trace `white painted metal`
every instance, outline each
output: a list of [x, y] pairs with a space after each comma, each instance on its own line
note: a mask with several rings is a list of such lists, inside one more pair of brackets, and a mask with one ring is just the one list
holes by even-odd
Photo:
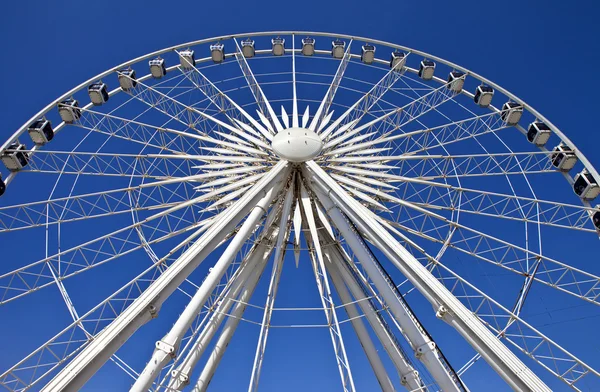
[[[398, 268], [411, 282], [431, 303], [443, 319], [456, 329], [482, 356], [499, 375], [513, 388], [520, 390], [534, 390], [547, 391], [551, 390], [478, 320], [474, 317], [470, 311], [437, 280], [407, 251], [368, 214], [363, 213], [364, 207], [357, 203], [350, 197], [315, 164], [311, 161], [306, 164], [321, 190], [329, 193], [343, 212], [352, 219], [358, 228], [369, 235], [370, 239]], [[321, 193], [320, 200], [327, 202], [327, 196]], [[356, 245], [356, 251], [360, 251], [360, 247]], [[434, 376], [438, 382], [442, 379]]]
[[285, 254], [287, 245], [286, 244], [289, 238], [291, 227], [292, 207], [294, 199], [295, 187], [295, 176], [293, 176], [282, 206], [277, 239], [275, 246], [275, 252], [271, 276], [260, 332], [249, 385], [249, 392], [258, 390], [259, 380], [264, 356], [273, 309], [278, 288]]
[[208, 275], [185, 309], [171, 329], [161, 340], [156, 342], [156, 347], [150, 360], [132, 387], [130, 391], [142, 392], [148, 389], [162, 368], [177, 352], [181, 339], [221, 278], [232, 262], [239, 250], [253, 232], [257, 224], [281, 188], [281, 186], [275, 186], [270, 188], [252, 209], [241, 227], [210, 271]]
[[224, 326], [221, 334], [217, 340], [204, 368], [201, 373], [198, 380], [193, 389], [194, 392], [198, 392], [206, 390], [233, 335], [242, 317], [247, 305], [255, 289], [259, 279], [263, 272], [266, 264], [274, 248], [274, 241], [278, 233], [277, 226], [274, 231], [270, 227], [266, 229], [269, 233], [262, 238], [257, 245], [254, 251], [258, 259], [258, 264], [256, 268], [249, 277], [244, 288]]
[[329, 256], [327, 248], [323, 251], [329, 262], [325, 264], [333, 285], [341, 300], [359, 340], [372, 367], [382, 391], [389, 392], [394, 391], [395, 389], [389, 377], [365, 326], [360, 318], [360, 314], [353, 303], [349, 292], [334, 267], [332, 267], [333, 261]]
[[321, 138], [315, 133], [309, 129], [297, 128], [288, 128], [273, 136], [272, 146], [275, 153], [281, 158], [293, 162], [298, 163], [313, 159], [320, 153], [323, 145]]
[[79, 389], [123, 343], [131, 335], [142, 325], [153, 317], [160, 308], [162, 303], [179, 285], [216, 245], [242, 218], [255, 204], [265, 189], [272, 187], [288, 173], [288, 162], [282, 161], [275, 166], [269, 174], [265, 176], [222, 215], [192, 247], [165, 271], [155, 282], [88, 345], [43, 388], [44, 392]]
[[[435, 344], [423, 330], [418, 321], [412, 313], [396, 295], [377, 267], [368, 251], [360, 239], [346, 220], [342, 213], [324, 192], [324, 188], [318, 189], [315, 187], [319, 200], [323, 205], [332, 221], [351, 248], [379, 292], [402, 328], [404, 334], [419, 360], [423, 363], [444, 391], [460, 391], [460, 383], [456, 380], [456, 376], [448, 371]], [[355, 212], [360, 214], [360, 209]], [[313, 173], [317, 176], [321, 173]], [[320, 184], [324, 187], [328, 185]]]
[[[600, 303], [599, 277], [542, 255], [540, 224], [598, 233], [588, 222], [600, 212], [583, 199], [583, 207], [538, 198], [518, 196], [511, 184], [513, 195], [463, 188], [459, 180], [464, 177], [492, 176], [523, 175], [557, 172], [548, 162], [549, 151], [539, 144], [540, 153], [515, 153], [505, 144], [510, 153], [490, 154], [476, 137], [487, 134], [505, 143], [495, 132], [514, 124], [518, 132], [527, 133], [517, 122], [524, 111], [550, 127], [551, 135], [570, 147], [579, 163], [600, 183], [597, 172], [574, 145], [539, 113], [502, 88], [458, 66], [427, 54], [375, 40], [337, 35], [341, 39], [359, 39], [435, 60], [487, 85], [523, 107], [508, 123], [497, 124], [501, 111], [489, 104], [491, 114], [460, 121], [412, 132], [395, 132], [411, 122], [421, 123], [420, 116], [439, 107], [455, 97], [443, 78], [427, 77], [442, 87], [423, 94], [408, 86], [417, 96], [409, 105], [388, 112], [374, 106], [402, 74], [392, 70], [337, 120], [330, 109], [337, 90], [348, 89], [340, 84], [348, 63], [361, 57], [347, 49], [312, 122], [307, 105], [301, 124], [329, 138], [324, 146], [311, 150], [282, 135], [284, 153], [274, 151], [277, 137], [290, 128], [299, 128], [295, 34], [325, 36], [329, 33], [269, 32], [242, 36], [292, 35], [292, 119], [283, 107], [280, 123], [238, 46], [240, 35], [213, 38], [173, 47], [135, 59], [98, 75], [59, 98], [31, 119], [0, 148], [0, 153], [26, 131], [29, 124], [56, 108], [56, 103], [118, 70], [172, 50], [181, 56], [150, 88], [151, 74], [134, 79], [121, 73], [118, 78], [130, 100], [135, 99], [190, 132], [179, 131], [91, 110], [92, 102], [82, 107], [70, 126], [144, 147], [139, 155], [52, 151], [51, 142], [31, 148], [29, 165], [21, 171], [74, 175], [127, 176], [153, 182], [121, 189], [67, 197], [0, 208], [0, 231], [33, 228], [45, 221], [46, 230], [54, 224], [59, 232], [66, 222], [131, 213], [134, 224], [0, 276], [0, 305], [56, 283], [73, 319], [80, 319], [62, 280], [143, 248], [154, 262], [159, 259], [150, 245], [192, 230], [198, 230], [170, 251], [169, 256], [201, 235], [194, 245], [168, 269], [158, 266], [164, 274], [100, 333], [69, 344], [77, 350], [65, 354], [49, 351], [57, 362], [51, 366], [35, 360], [37, 353], [52, 347], [52, 340], [0, 376], [0, 384], [12, 391], [31, 388], [47, 375], [56, 375], [43, 390], [78, 390], [109, 357], [134, 379], [137, 372], [113, 354], [144, 322], [157, 315], [160, 306], [210, 250], [226, 239], [256, 201], [287, 181], [289, 169], [282, 162], [266, 172], [280, 157], [298, 164], [305, 175], [292, 181], [314, 181], [324, 187], [320, 199], [333, 202], [349, 217], [351, 225], [339, 216], [334, 227], [343, 227], [362, 266], [370, 269], [366, 277], [376, 281], [383, 273], [364, 247], [361, 235], [379, 248], [434, 306], [438, 316], [453, 326], [514, 389], [544, 390], [545, 385], [492, 335], [500, 336], [574, 389], [586, 374], [600, 374], [536, 331], [518, 334], [519, 338], [541, 339], [533, 350], [505, 333], [513, 324], [531, 330], [518, 316], [532, 282], [539, 282], [594, 304]], [[444, 279], [435, 280], [394, 238], [391, 233], [425, 256], [438, 271], [454, 274], [404, 234], [410, 234], [445, 247], [452, 247], [468, 255], [527, 277], [514, 311], [504, 329], [488, 331], [481, 323], [487, 323], [486, 315], [464, 309], [456, 292], [443, 290]], [[368, 295], [361, 292], [361, 282], [353, 274], [352, 259], [323, 246], [335, 231], [328, 221], [337, 208], [321, 210], [303, 188], [293, 218], [295, 232], [294, 255], [299, 262], [301, 225], [307, 226], [313, 266], [328, 319], [335, 318], [335, 310], [326, 311], [331, 302], [325, 271], [337, 259], [336, 287], [347, 285], [400, 374], [410, 374], [410, 366], [379, 317], [369, 317]], [[192, 45], [232, 39], [239, 50], [232, 54], [220, 52], [222, 62], [235, 57], [259, 108], [257, 120], [219, 88], [195, 66], [211, 60], [211, 56], [194, 61]], [[526, 246], [520, 247], [445, 217], [462, 213], [524, 222]], [[155, 230], [163, 217], [177, 216], [176, 212], [199, 208], [200, 215], [220, 209], [230, 204], [224, 212], [146, 241], [143, 230]], [[281, 265], [275, 261], [250, 387], [257, 387]], [[176, 67], [215, 108], [200, 109], [177, 98], [176, 90], [157, 85], [171, 78]], [[450, 233], [447, 238], [394, 221], [388, 212], [396, 208], [418, 214]], [[406, 184], [459, 196], [448, 203], [441, 197], [417, 201], [399, 191]], [[194, 183], [201, 195], [171, 201], [161, 195], [168, 185]], [[382, 386], [389, 384], [358, 319], [351, 318]], [[486, 153], [452, 156], [445, 147], [465, 139], [479, 144]], [[284, 256], [282, 246], [291, 233], [291, 224], [281, 216], [276, 258]], [[135, 193], [154, 188], [161, 197], [154, 204], [136, 205]], [[165, 351], [175, 348], [192, 310], [178, 321]], [[490, 246], [473, 250], [454, 240], [463, 232]], [[402, 304], [402, 300], [383, 278], [377, 287], [388, 301]], [[223, 350], [217, 349], [200, 382], [206, 388]], [[489, 251], [503, 249], [523, 256], [524, 269], [520, 259], [496, 259]], [[538, 227], [539, 252], [530, 249], [529, 224]], [[139, 240], [126, 249], [113, 245], [113, 241], [128, 241], [127, 232], [139, 233]], [[337, 318], [329, 325], [333, 340], [342, 342]], [[232, 321], [219, 342], [226, 345], [238, 323]], [[342, 377], [350, 371], [345, 354], [337, 357]], [[38, 374], [30, 381], [16, 377], [23, 369], [32, 369]], [[432, 375], [441, 386], [448, 376], [448, 368]], [[137, 222], [138, 214], [155, 209], [163, 211]], [[152, 372], [143, 374], [136, 383], [150, 386]], [[356, 127], [365, 113], [373, 114], [374, 120]], [[385, 212], [381, 218], [363, 207], [361, 203]], [[180, 173], [188, 163], [202, 174]], [[434, 147], [446, 151], [445, 155], [427, 155]], [[271, 49], [255, 50], [255, 56], [271, 55]], [[465, 286], [478, 291], [459, 276], [450, 276]], [[144, 154], [147, 146], [167, 154]], [[372, 66], [388, 65], [388, 61], [374, 58]], [[11, 172], [3, 181], [9, 185], [18, 173]], [[567, 370], [553, 367], [552, 363], [569, 363]], [[480, 296], [496, 306], [503, 307], [478, 290]], [[411, 174], [398, 176], [395, 164]], [[98, 245], [106, 242], [113, 247], [108, 253]], [[272, 213], [263, 226], [268, 228], [276, 217]], [[315, 56], [330, 55], [330, 51], [314, 50]], [[403, 72], [418, 73], [403, 62]], [[474, 98], [463, 86], [456, 92]], [[457, 179], [458, 186], [447, 184], [448, 176]], [[203, 340], [211, 337], [209, 328], [202, 331]], [[549, 353], [537, 349], [543, 344], [551, 346]], [[562, 175], [572, 184], [573, 177], [565, 170]], [[320, 172], [312, 157], [331, 177]], [[405, 143], [406, 149], [400, 152], [396, 143]], [[245, 296], [252, 292], [252, 285], [246, 285]], [[418, 376], [406, 381], [418, 385]], [[149, 171], [138, 174], [135, 170], [142, 167]], [[219, 120], [217, 113], [222, 113], [228, 121]], [[59, 131], [66, 126], [61, 122], [54, 130]], [[114, 195], [124, 195], [127, 204]], [[108, 92], [109, 98], [122, 90]], [[228, 259], [237, 253], [231, 248]], [[351, 304], [344, 304], [354, 314]]]
[[397, 370], [400, 376], [402, 384], [406, 385], [408, 390], [413, 391], [423, 387], [424, 384], [419, 375], [415, 370], [409, 359], [403, 352], [399, 343], [395, 340], [394, 336], [386, 326], [384, 319], [376, 311], [365, 294], [360, 287], [360, 283], [355, 280], [343, 261], [343, 255], [335, 248], [327, 249], [327, 254], [331, 257], [332, 263], [329, 267], [333, 275], [339, 275], [342, 282], [346, 284], [365, 316], [378, 339], [381, 343]]

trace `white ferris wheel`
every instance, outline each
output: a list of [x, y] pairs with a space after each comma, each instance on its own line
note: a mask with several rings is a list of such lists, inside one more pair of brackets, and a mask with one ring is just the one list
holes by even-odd
[[[135, 59], [101, 73], [64, 94], [30, 119], [1, 146], [0, 191], [0, 310], [4, 343], [0, 385], [8, 391], [72, 391], [104, 384], [104, 390], [159, 391], [206, 390], [211, 382], [215, 390], [292, 390], [291, 385], [314, 385], [313, 390], [327, 390], [324, 380], [344, 390], [466, 391], [483, 376], [518, 391], [589, 390], [600, 388], [598, 349], [592, 318], [589, 330], [537, 326], [528, 319], [549, 302], [579, 316], [595, 311], [600, 303], [600, 268], [594, 263], [600, 226], [600, 211], [592, 201], [600, 192], [600, 175], [577, 147], [545, 117], [500, 86], [460, 66], [420, 51], [377, 40], [332, 33], [279, 31], [215, 37], [167, 48]], [[311, 365], [323, 368], [327, 375], [311, 379]]]

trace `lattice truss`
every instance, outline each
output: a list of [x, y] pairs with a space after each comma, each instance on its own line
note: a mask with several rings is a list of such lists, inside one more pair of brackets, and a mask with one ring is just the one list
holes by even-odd
[[[529, 143], [530, 124], [548, 121], [490, 82], [446, 62], [409, 49], [378, 43], [377, 57], [370, 61], [370, 46], [353, 39], [316, 34], [318, 45], [298, 33], [274, 38], [263, 34], [201, 41], [138, 59], [94, 78], [120, 88], [107, 91], [101, 106], [89, 103], [87, 86], [56, 101], [58, 107], [41, 114], [53, 124], [54, 139], [33, 147], [26, 133], [37, 116], [10, 139], [25, 144], [26, 164], [0, 173], [7, 189], [0, 202], [0, 234], [4, 249], [0, 281], [0, 308], [6, 345], [0, 385], [9, 391], [77, 389], [89, 384], [116, 390], [149, 391], [206, 390], [213, 379], [214, 388], [254, 391], [281, 366], [268, 358], [281, 352], [271, 337], [333, 353], [328, 371], [338, 374], [342, 390], [464, 391], [482, 389], [482, 379], [506, 382], [510, 388], [525, 390], [600, 389], [599, 361], [587, 347], [595, 332], [584, 327], [600, 314], [600, 270], [592, 263], [600, 216], [590, 197], [578, 197], [571, 189], [582, 169], [598, 177], [581, 152], [548, 122], [549, 141]], [[305, 160], [284, 159], [275, 145], [278, 137], [298, 128], [319, 138], [319, 152]], [[553, 145], [570, 145], [574, 168], [559, 167]], [[72, 121], [61, 121], [66, 97], [79, 100]], [[478, 102], [477, 88], [495, 86], [492, 104]], [[323, 341], [303, 340], [305, 330], [322, 331]], [[435, 59], [435, 75], [428, 75], [423, 57]], [[225, 354], [231, 341], [240, 347], [234, 357]], [[520, 111], [502, 105], [507, 101], [518, 102]], [[306, 385], [308, 377], [291, 382]]]

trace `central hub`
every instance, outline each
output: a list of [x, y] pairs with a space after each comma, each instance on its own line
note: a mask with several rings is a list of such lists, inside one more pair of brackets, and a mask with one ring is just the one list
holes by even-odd
[[312, 159], [318, 155], [323, 147], [323, 143], [320, 137], [313, 131], [304, 128], [292, 127], [281, 131], [274, 136], [272, 142], [272, 147], [275, 153], [281, 158], [293, 162], [304, 162]]

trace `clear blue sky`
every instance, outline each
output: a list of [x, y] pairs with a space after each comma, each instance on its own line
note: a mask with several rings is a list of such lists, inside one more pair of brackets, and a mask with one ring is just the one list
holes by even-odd
[[[600, 167], [598, 123], [592, 115], [598, 109], [600, 84], [594, 73], [600, 58], [598, 42], [600, 35], [600, 3], [586, 0], [572, 1], [429, 1], [360, 1], [311, 1], [302, 2], [262, 1], [258, 5], [253, 2], [184, 1], [12, 1], [4, 5], [0, 18], [0, 34], [4, 56], [0, 64], [2, 87], [0, 94], [0, 140], [4, 140], [36, 112], [67, 90], [96, 74], [134, 57], [175, 44], [219, 35], [249, 31], [290, 30], [329, 31], [371, 37], [425, 51], [461, 65], [490, 79], [512, 92], [552, 120], [584, 153], [596, 167]], [[313, 380], [321, 382], [323, 391], [338, 387], [339, 381], [334, 366], [320, 366], [320, 357], [331, 359], [328, 337], [322, 334], [315, 338], [325, 346], [311, 345], [316, 351], [302, 351], [303, 342], [279, 342], [274, 332], [272, 342], [282, 352], [297, 350], [297, 372], [306, 373], [307, 385]], [[239, 390], [247, 381], [221, 377], [214, 382], [225, 390]], [[272, 374], [270, 383], [265, 380], [264, 390], [278, 391], [287, 374], [282, 370], [280, 374]], [[473, 390], [507, 390], [504, 385], [490, 387], [482, 377], [473, 379]], [[87, 386], [87, 390], [106, 391], [100, 384], [109, 377], [101, 378]], [[228, 363], [232, 366], [248, 366], [248, 358], [240, 357]], [[597, 340], [586, 342], [588, 354], [599, 349]], [[140, 354], [142, 364], [148, 356], [150, 347], [146, 344]], [[286, 390], [305, 390], [303, 386], [284, 385]], [[368, 371], [360, 372], [370, 382]], [[566, 322], [562, 327], [565, 331], [572, 325]], [[306, 339], [311, 339], [313, 332], [306, 332]], [[598, 325], [598, 317], [589, 322]]]

